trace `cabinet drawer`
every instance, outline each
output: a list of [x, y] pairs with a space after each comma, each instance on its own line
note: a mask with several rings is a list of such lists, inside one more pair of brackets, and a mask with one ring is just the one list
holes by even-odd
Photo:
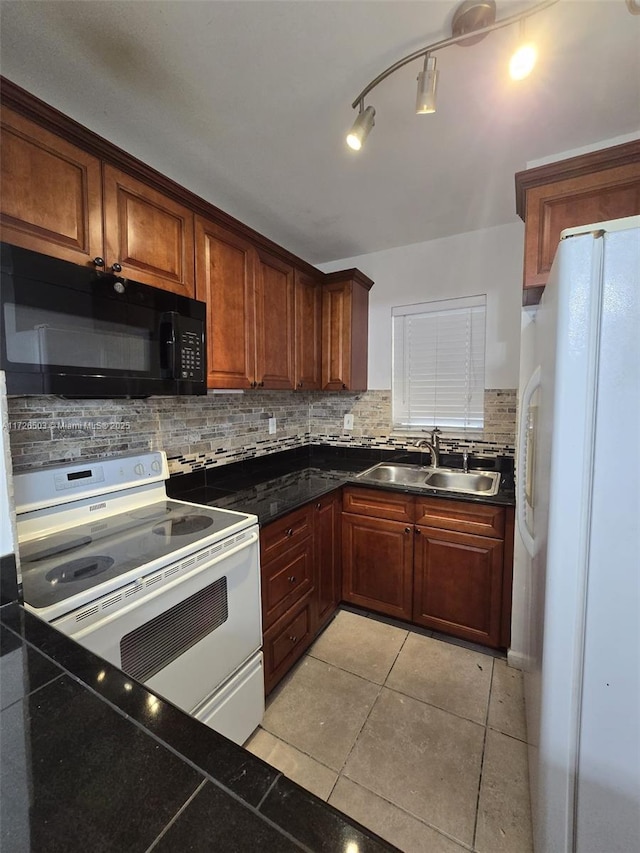
[[265, 663], [265, 689], [268, 694], [294, 663], [304, 652], [311, 642], [312, 636], [312, 618], [311, 614], [312, 604], [309, 596], [303, 604], [286, 614], [264, 634], [264, 642], [263, 646]]
[[268, 628], [287, 610], [301, 599], [313, 586], [313, 539], [309, 537], [288, 548], [276, 558], [262, 566], [262, 588], [263, 628]]
[[502, 539], [504, 535], [505, 512], [504, 508], [483, 504], [434, 498], [416, 498], [416, 524]]
[[414, 500], [413, 496], [381, 490], [373, 489], [348, 487], [343, 490], [343, 511], [347, 512], [376, 517], [388, 520], [410, 522], [414, 521]]
[[274, 559], [284, 551], [311, 535], [313, 527], [313, 505], [307, 505], [300, 509], [287, 515], [283, 518], [268, 525], [261, 532], [261, 561], [263, 565]]

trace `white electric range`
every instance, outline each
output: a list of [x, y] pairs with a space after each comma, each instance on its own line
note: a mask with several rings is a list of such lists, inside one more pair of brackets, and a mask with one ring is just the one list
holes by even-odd
[[165, 453], [156, 452], [39, 469], [14, 476], [19, 548], [24, 601], [28, 609], [165, 698], [238, 743], [243, 743], [258, 725], [264, 712], [258, 519], [253, 515], [168, 499], [164, 483], [169, 475]]

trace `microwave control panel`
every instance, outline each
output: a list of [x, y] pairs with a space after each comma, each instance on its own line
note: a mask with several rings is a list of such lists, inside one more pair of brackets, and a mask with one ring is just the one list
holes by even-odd
[[178, 366], [176, 378], [189, 381], [202, 381], [204, 371], [204, 359], [202, 325], [200, 321], [188, 318], [180, 317], [176, 330], [176, 343], [178, 355]]

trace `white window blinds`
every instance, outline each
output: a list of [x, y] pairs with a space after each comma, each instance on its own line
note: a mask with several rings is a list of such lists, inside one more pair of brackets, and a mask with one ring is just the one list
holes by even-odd
[[393, 365], [392, 374], [393, 424], [395, 429], [406, 429], [439, 426], [455, 429], [479, 428], [483, 427], [486, 296], [470, 297], [392, 308]]

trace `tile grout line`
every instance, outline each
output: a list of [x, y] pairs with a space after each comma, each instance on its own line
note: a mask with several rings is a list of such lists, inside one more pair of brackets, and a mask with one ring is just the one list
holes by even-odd
[[[381, 694], [389, 675], [408, 639], [409, 634], [407, 633], [395, 656], [393, 661], [382, 684], [378, 685], [378, 692], [361, 726], [356, 735], [352, 745], [346, 756], [342, 766], [339, 771], [335, 782], [327, 799], [327, 803], [333, 792], [339, 780], [343, 776], [343, 771], [371, 714]], [[373, 684], [376, 682], [368, 682]], [[368, 681], [368, 679], [363, 679]]]
[[492, 664], [491, 676], [489, 693], [485, 718], [483, 743], [477, 794], [474, 827], [472, 841], [472, 849], [476, 851], [476, 846], [478, 825], [479, 809], [481, 792], [485, 758], [487, 737], [489, 712], [493, 687], [495, 664]]
[[185, 810], [200, 792], [207, 783], [208, 779], [203, 779], [202, 781], [173, 816], [156, 837], [144, 853], [150, 853], [159, 842], [176, 822]]

